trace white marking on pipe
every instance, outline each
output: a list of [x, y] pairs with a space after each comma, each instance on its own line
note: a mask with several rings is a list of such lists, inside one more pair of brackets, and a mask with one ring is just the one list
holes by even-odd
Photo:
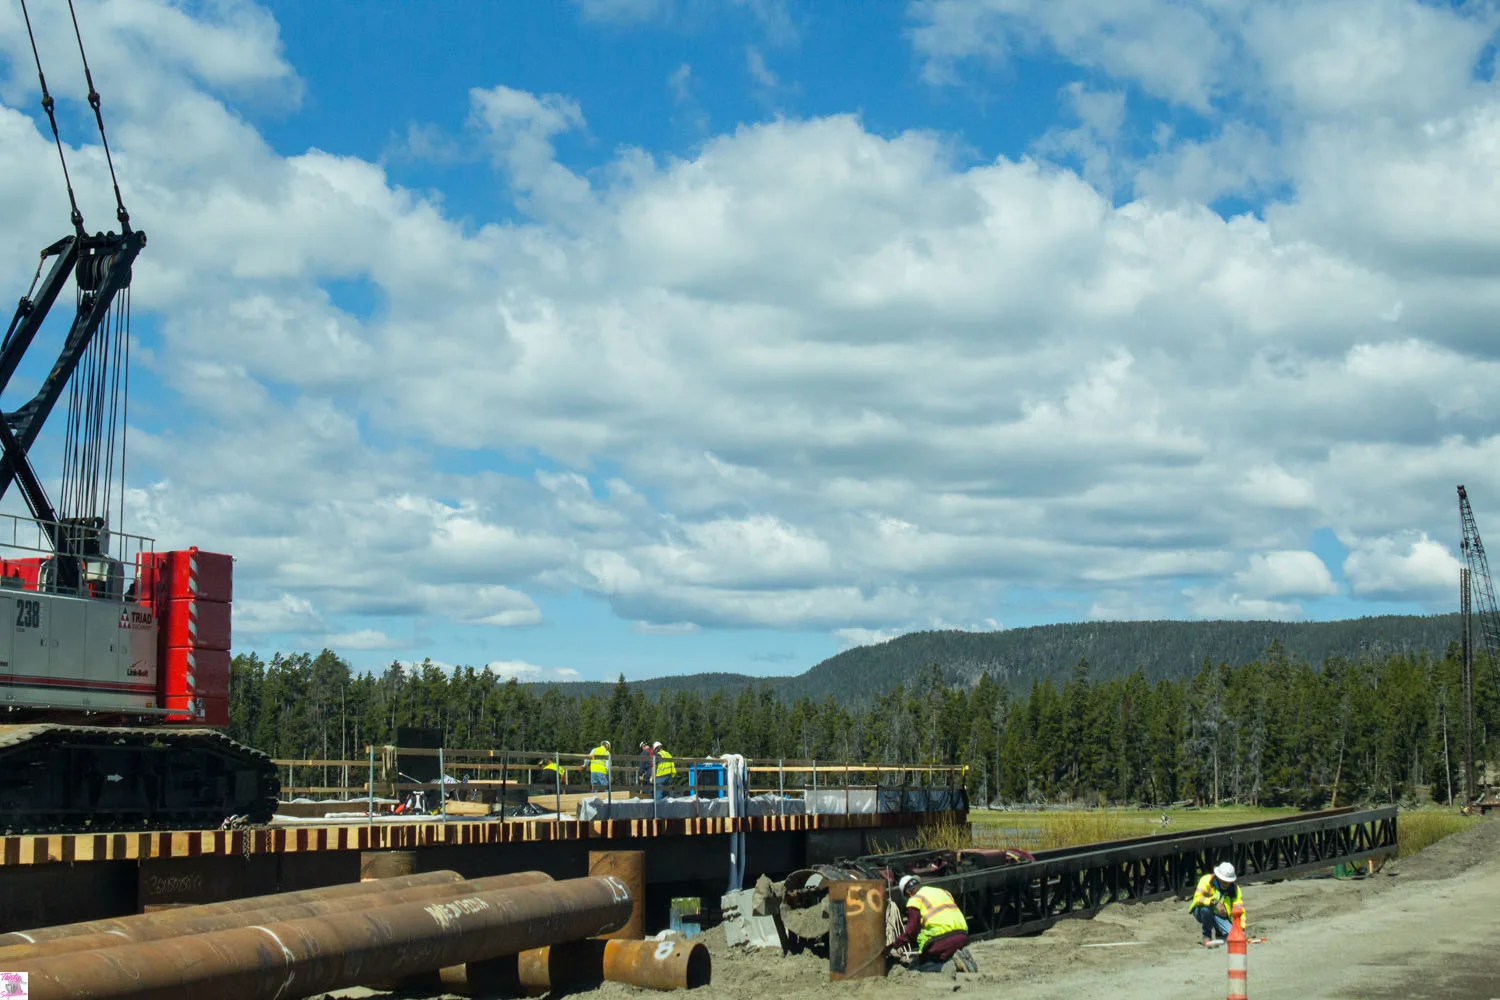
[[612, 900], [616, 902], [627, 902], [631, 901], [631, 896], [629, 888], [615, 876], [602, 876], [609, 886], [612, 896]]
[[13, 932], [18, 936], [23, 938], [29, 943], [36, 943], [34, 938], [28, 934], [23, 932]]
[[288, 975], [286, 979], [277, 990], [272, 999], [277, 1000], [287, 992], [295, 978], [295, 956], [275, 933], [265, 926], [255, 925], [250, 929], [262, 931], [272, 938], [280, 949], [287, 964]]
[[447, 902], [430, 904], [423, 909], [432, 916], [442, 930], [447, 931], [459, 917], [488, 910], [491, 906], [481, 898], [476, 896]]
[[657, 961], [664, 961], [671, 956], [674, 950], [675, 946], [673, 942], [668, 940], [663, 940], [658, 945], [654, 951], [654, 959]]

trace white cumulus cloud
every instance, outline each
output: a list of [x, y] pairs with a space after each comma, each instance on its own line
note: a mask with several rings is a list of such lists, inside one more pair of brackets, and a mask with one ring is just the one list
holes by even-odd
[[1355, 595], [1390, 599], [1427, 600], [1450, 598], [1456, 606], [1461, 564], [1450, 548], [1431, 538], [1424, 532], [1409, 532], [1396, 535], [1354, 540], [1342, 569]]

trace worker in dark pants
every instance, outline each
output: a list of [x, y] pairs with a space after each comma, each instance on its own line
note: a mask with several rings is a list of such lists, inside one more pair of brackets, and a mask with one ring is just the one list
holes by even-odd
[[978, 968], [967, 948], [967, 921], [952, 895], [942, 889], [924, 886], [917, 876], [907, 875], [898, 882], [898, 889], [905, 898], [905, 926], [900, 935], [888, 946], [888, 950], [914, 942], [919, 953], [910, 966], [914, 971], [939, 972], [951, 958], [960, 971], [977, 972]]
[[1220, 942], [1214, 937], [1227, 938], [1231, 927], [1231, 911], [1236, 904], [1242, 906], [1242, 929], [1244, 925], [1242, 893], [1236, 883], [1237, 877], [1233, 864], [1226, 861], [1217, 865], [1213, 871], [1202, 876], [1196, 886], [1189, 913], [1198, 920], [1202, 931], [1202, 943], [1204, 947], [1214, 947]]
[[661, 743], [657, 741], [652, 744], [651, 750], [654, 767], [654, 798], [659, 801], [665, 797], [670, 783], [676, 773], [676, 766], [671, 754], [663, 748]]

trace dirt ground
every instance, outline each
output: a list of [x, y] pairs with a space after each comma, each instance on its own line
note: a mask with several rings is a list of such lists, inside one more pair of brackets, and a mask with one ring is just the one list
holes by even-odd
[[[1485, 1000], [1500, 999], [1500, 949], [1494, 946], [1500, 915], [1500, 819], [1490, 819], [1362, 880], [1309, 878], [1244, 887], [1251, 934], [1269, 939], [1248, 949], [1249, 994], [1258, 1000], [1327, 998]], [[714, 962], [712, 984], [693, 993], [694, 1000], [811, 1000], [827, 991], [867, 1000], [918, 1000], [950, 992], [1060, 1000], [1105, 996], [1125, 1000], [1222, 997], [1227, 983], [1225, 949], [1204, 950], [1183, 902], [1165, 902], [1112, 906], [1091, 920], [1066, 920], [1035, 937], [980, 942], [970, 947], [982, 970], [977, 974], [917, 974], [894, 968], [887, 978], [829, 984], [826, 961], [807, 955], [784, 957], [774, 951], [729, 949], [718, 929], [704, 934]], [[648, 991], [606, 983], [600, 989], [574, 994], [577, 1000], [647, 1000]]]

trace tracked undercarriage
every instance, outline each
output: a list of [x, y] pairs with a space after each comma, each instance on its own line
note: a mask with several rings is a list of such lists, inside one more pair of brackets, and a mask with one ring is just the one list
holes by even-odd
[[275, 811], [279, 787], [273, 765], [265, 754], [244, 746], [213, 729], [150, 727], [121, 728], [38, 723], [0, 726], [0, 828], [5, 834], [66, 831], [218, 828], [228, 817], [242, 817], [250, 823], [267, 823]]

